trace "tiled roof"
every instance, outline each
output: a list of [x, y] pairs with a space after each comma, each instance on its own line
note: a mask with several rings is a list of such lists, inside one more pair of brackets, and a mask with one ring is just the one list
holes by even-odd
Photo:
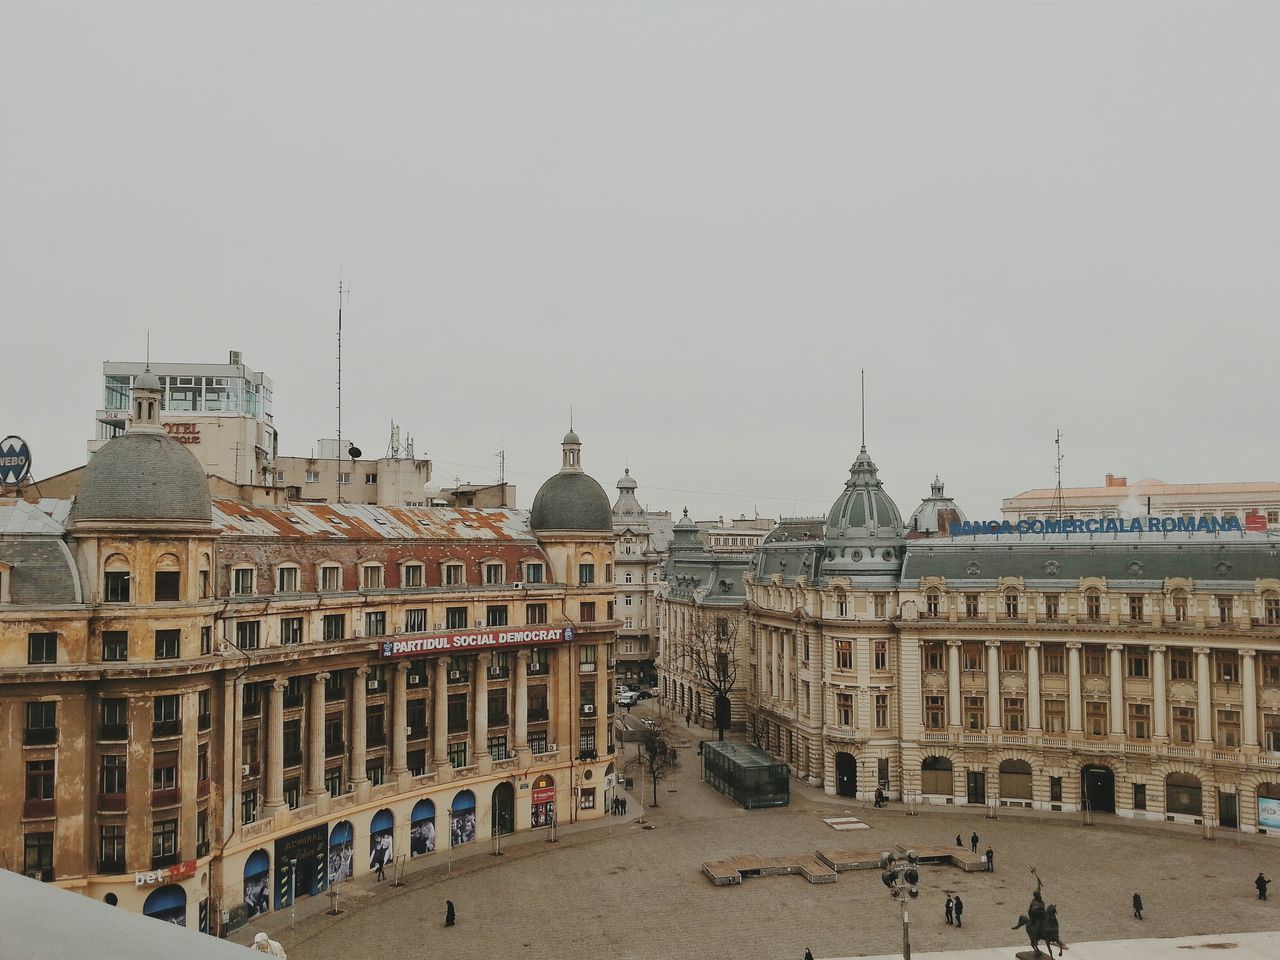
[[512, 509], [398, 507], [345, 503], [290, 503], [284, 506], [251, 506], [235, 500], [216, 500], [213, 511], [214, 524], [222, 528], [224, 536], [327, 539], [494, 540], [532, 540], [526, 513]]
[[[1269, 481], [1226, 483], [1167, 483], [1152, 479], [1145, 479], [1120, 486], [1082, 487], [1063, 487], [1062, 494], [1065, 500], [1088, 498], [1124, 500], [1130, 496], [1200, 496], [1234, 494], [1257, 494], [1280, 498], [1280, 482]], [[1011, 501], [1055, 498], [1056, 488], [1035, 488], [1006, 499]]]

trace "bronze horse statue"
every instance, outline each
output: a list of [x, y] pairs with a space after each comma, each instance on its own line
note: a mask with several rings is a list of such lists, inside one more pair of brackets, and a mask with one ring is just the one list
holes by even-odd
[[1056, 905], [1045, 905], [1041, 895], [1041, 881], [1037, 874], [1037, 888], [1033, 895], [1028, 911], [1020, 916], [1018, 921], [1012, 929], [1026, 928], [1035, 956], [1042, 955], [1037, 943], [1044, 941], [1049, 958], [1053, 958], [1052, 947], [1055, 943], [1059, 949], [1059, 958], [1064, 953], [1065, 947], [1060, 938], [1059, 928], [1056, 911]]

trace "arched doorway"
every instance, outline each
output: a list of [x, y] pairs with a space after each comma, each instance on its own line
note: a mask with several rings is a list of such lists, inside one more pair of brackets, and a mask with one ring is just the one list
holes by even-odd
[[1180, 814], [1201, 817], [1203, 814], [1201, 781], [1193, 775], [1184, 773], [1171, 773], [1166, 778], [1166, 813], [1171, 814]]
[[1029, 801], [1033, 799], [1032, 768], [1028, 761], [1017, 759], [1006, 759], [999, 764], [999, 795], [1000, 799]]
[[351, 823], [345, 820], [335, 824], [330, 833], [328, 852], [328, 868], [330, 884], [334, 884], [351, 879], [353, 872], [353, 845], [354, 831]]
[[857, 789], [857, 762], [853, 755], [843, 752], [838, 752], [835, 757], [836, 773], [836, 792], [837, 796], [855, 797]]
[[532, 787], [531, 806], [531, 826], [535, 828], [551, 826], [554, 818], [555, 782], [551, 776], [543, 775], [534, 780]]
[[435, 820], [435, 805], [430, 799], [422, 799], [417, 802], [411, 811], [410, 842], [410, 854], [414, 857], [434, 852], [436, 835]]
[[1257, 823], [1260, 830], [1280, 833], [1280, 783], [1260, 783], [1256, 791], [1257, 803]]
[[462, 790], [455, 796], [450, 809], [450, 846], [457, 846], [474, 841], [476, 837], [476, 799], [471, 790]]
[[508, 835], [514, 831], [515, 799], [513, 785], [508, 781], [503, 781], [495, 786], [491, 799], [491, 835]]
[[149, 895], [144, 903], [143, 911], [144, 915], [181, 926], [186, 926], [186, 912], [187, 896], [184, 888], [175, 883], [158, 888]]
[[936, 757], [927, 757], [922, 761], [921, 770], [922, 794], [929, 795], [952, 796], [954, 788], [954, 779], [953, 764], [949, 758]]
[[1100, 765], [1086, 765], [1081, 770], [1081, 781], [1082, 801], [1086, 809], [1096, 812], [1115, 813], [1115, 779], [1113, 771], [1108, 767]]
[[243, 896], [246, 909], [246, 919], [268, 912], [270, 908], [270, 862], [268, 853], [264, 848], [253, 852], [246, 860], [243, 875]]
[[394, 858], [394, 816], [390, 810], [384, 808], [376, 813], [372, 819], [370, 827], [370, 846], [369, 869], [373, 870], [390, 865]]

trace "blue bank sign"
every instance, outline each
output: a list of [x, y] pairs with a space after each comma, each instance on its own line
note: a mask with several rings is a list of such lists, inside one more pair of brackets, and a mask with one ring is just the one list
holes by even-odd
[[1145, 516], [1128, 519], [1123, 518], [1057, 519], [1032, 519], [953, 522], [949, 524], [949, 534], [954, 537], [977, 535], [1050, 534], [1111, 534], [1184, 532], [1191, 533], [1242, 532], [1246, 530], [1263, 532], [1267, 530], [1265, 516], [1250, 515], [1243, 525], [1238, 517], [1201, 517], [1197, 518]]
[[29, 448], [22, 438], [15, 436], [7, 436], [0, 444], [0, 485], [19, 485], [30, 473], [31, 458]]

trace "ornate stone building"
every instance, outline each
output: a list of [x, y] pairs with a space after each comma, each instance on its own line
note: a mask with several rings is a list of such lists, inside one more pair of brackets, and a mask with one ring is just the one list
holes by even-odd
[[657, 616], [655, 596], [672, 533], [672, 527], [669, 512], [647, 512], [635, 496], [637, 485], [628, 468], [617, 483], [618, 497], [613, 506], [613, 527], [617, 538], [615, 546], [618, 629], [618, 680], [647, 687], [656, 682]]
[[757, 739], [810, 783], [834, 794], [870, 797], [878, 787], [910, 802], [1008, 805], [1067, 811], [1080, 810], [1280, 833], [1280, 537], [1259, 533], [1164, 533], [978, 536], [911, 539], [863, 447], [818, 542], [774, 541], [758, 549], [746, 576], [749, 725]]
[[565, 436], [562, 471], [542, 485], [529, 518], [515, 511], [305, 503], [263, 507], [210, 498], [205, 475], [194, 457], [159, 425], [159, 382], [146, 373], [135, 382], [130, 428], [94, 454], [75, 502], [0, 500], [0, 849], [9, 867], [126, 908], [216, 933], [369, 870], [508, 833], [604, 814], [612, 778], [613, 532], [608, 496], [581, 468], [578, 436]]

